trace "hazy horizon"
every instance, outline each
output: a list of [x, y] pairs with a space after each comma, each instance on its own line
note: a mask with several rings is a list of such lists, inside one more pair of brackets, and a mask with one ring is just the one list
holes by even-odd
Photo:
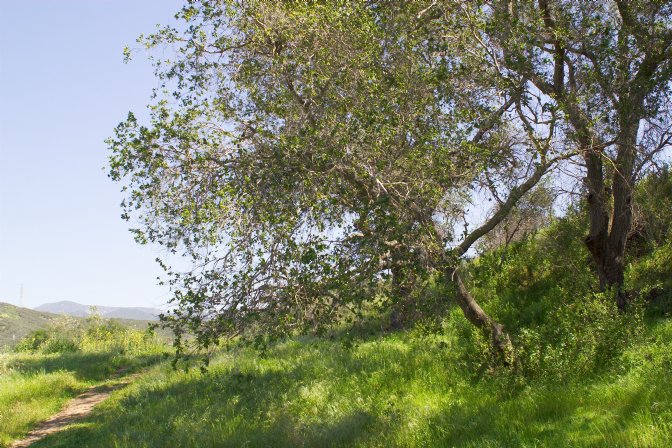
[[[108, 309], [124, 308], [133, 309], [143, 309], [150, 310], [148, 309], [164, 311], [160, 308], [140, 305], [136, 306], [132, 305], [125, 306], [109, 305], [95, 305], [87, 303], [83, 303], [66, 299], [60, 299], [62, 300], [57, 300], [45, 302], [32, 306], [23, 306], [21, 307], [34, 310], [38, 310], [42, 307], [46, 306], [66, 303], [75, 305], [86, 306], [94, 306], [99, 308]], [[8, 303], [13, 306], [21, 306], [14, 303], [10, 303], [0, 298], [0, 304], [4, 303]]]
[[[155, 81], [150, 63], [140, 54], [129, 64], [124, 64], [122, 52], [125, 45], [133, 47], [138, 34], [153, 32], [157, 23], [169, 23], [182, 2], [159, 0], [138, 2], [111, 0], [92, 2], [73, 0], [57, 2], [56, 1], [3, 1], [2, 28], [0, 32], [0, 95], [3, 105], [0, 115], [0, 301], [32, 308], [42, 304], [64, 300], [100, 306], [159, 307], [167, 300], [167, 289], [157, 286], [157, 248], [136, 245], [121, 218], [119, 186], [108, 179], [104, 170], [108, 153], [104, 140], [112, 134], [113, 129], [131, 110], [143, 117]], [[19, 300], [21, 284], [24, 288], [23, 301]]]

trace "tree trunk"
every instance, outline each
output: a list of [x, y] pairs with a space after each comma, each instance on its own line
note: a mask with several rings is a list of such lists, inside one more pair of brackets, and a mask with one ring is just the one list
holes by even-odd
[[406, 314], [407, 310], [405, 306], [406, 302], [411, 291], [404, 277], [403, 272], [398, 260], [394, 258], [391, 270], [394, 301], [391, 310], [389, 320], [389, 327], [393, 330], [398, 330], [404, 327], [407, 322], [408, 317]]
[[[509, 335], [505, 330], [504, 326], [485, 313], [471, 295], [460, 277], [456, 263], [462, 256], [466, 254], [477, 240], [491, 231], [507, 217], [520, 199], [536, 185], [556, 161], [543, 158], [543, 163], [536, 166], [535, 170], [523, 183], [511, 189], [507, 198], [489, 219], [466, 236], [460, 244], [440, 257], [440, 268], [447, 280], [455, 286], [457, 302], [467, 319], [491, 339], [493, 346], [499, 355], [503, 363], [508, 366], [515, 362], [515, 351]], [[440, 226], [434, 226], [437, 247], [444, 247], [443, 231]]]
[[612, 194], [613, 204], [610, 217], [607, 207], [602, 158], [593, 150], [587, 150], [584, 156], [587, 170], [586, 181], [588, 189], [588, 200], [590, 224], [589, 235], [585, 238], [585, 243], [596, 265], [601, 289], [605, 290], [611, 288], [615, 289], [617, 306], [624, 311], [627, 304], [626, 294], [622, 289], [624, 281], [624, 256], [627, 237], [631, 229], [632, 217], [633, 174], [636, 151], [636, 140], [639, 127], [639, 118], [631, 114], [621, 119], [621, 132], [617, 144], [617, 154], [612, 181]]
[[474, 299], [464, 284], [458, 271], [458, 268], [449, 268], [446, 273], [455, 286], [456, 294], [456, 300], [466, 318], [474, 325], [482, 331], [487, 337], [491, 338], [491, 342], [503, 364], [510, 367], [515, 361], [515, 353], [513, 345], [510, 338], [503, 325], [499, 323], [487, 314], [484, 311]]

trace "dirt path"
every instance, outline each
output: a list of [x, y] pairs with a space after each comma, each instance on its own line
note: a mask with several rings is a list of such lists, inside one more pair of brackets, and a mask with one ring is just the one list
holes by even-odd
[[[24, 439], [14, 442], [9, 448], [20, 448], [27, 447], [47, 436], [63, 429], [67, 426], [89, 415], [95, 406], [109, 397], [112, 392], [128, 385], [140, 373], [136, 373], [127, 377], [121, 382], [110, 385], [104, 385], [90, 388], [90, 389], [68, 402], [65, 408], [41, 424], [27, 435]], [[121, 376], [127, 369], [121, 369], [114, 373], [114, 378]]]

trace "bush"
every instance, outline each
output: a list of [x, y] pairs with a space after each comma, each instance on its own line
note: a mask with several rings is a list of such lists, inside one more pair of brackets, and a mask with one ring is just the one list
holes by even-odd
[[660, 171], [649, 174], [636, 186], [635, 193], [633, 228], [628, 243], [630, 254], [640, 256], [663, 244], [670, 239], [672, 230], [672, 171], [669, 166], [664, 166]]
[[70, 335], [61, 333], [53, 328], [47, 330], [43, 329], [35, 330], [22, 339], [15, 348], [15, 352], [38, 352], [47, 354], [58, 353], [68, 353], [78, 351], [79, 347]]
[[89, 322], [89, 326], [83, 334], [81, 340], [80, 345], [84, 350], [91, 351], [115, 351], [120, 353], [135, 352], [143, 352], [155, 350], [162, 343], [156, 337], [153, 332], [147, 331], [140, 331], [136, 329], [125, 327], [114, 321], [107, 321], [97, 320]]
[[50, 338], [44, 343], [40, 347], [39, 351], [44, 354], [63, 353], [70, 353], [79, 351], [78, 345], [72, 340], [65, 337], [54, 336]]
[[107, 321], [95, 316], [85, 320], [69, 318], [56, 322], [49, 328], [34, 331], [20, 341], [14, 349], [18, 352], [38, 352], [46, 354], [75, 352], [80, 350], [88, 352], [116, 352], [120, 354], [129, 353], [152, 353], [164, 348], [164, 343], [155, 336], [153, 332], [147, 331], [142, 331], [124, 326], [115, 321]]
[[31, 332], [20, 341], [15, 347], [15, 352], [30, 352], [37, 351], [40, 347], [43, 344], [49, 339], [49, 335], [47, 331], [42, 329], [38, 329]]
[[[582, 242], [585, 231], [585, 222], [579, 215], [570, 213], [567, 217], [560, 219], [530, 238], [482, 255], [472, 262], [469, 281], [474, 294], [486, 311], [505, 325], [516, 347], [518, 362], [516, 372], [529, 379], [546, 379], [554, 382], [578, 379], [601, 371], [616, 362], [643, 329], [643, 309], [641, 301], [633, 303], [628, 313], [619, 312], [610, 292], [600, 293], [590, 257]], [[465, 355], [468, 362], [479, 372], [483, 366], [495, 366], [490, 340], [466, 324], [461, 331], [468, 339]]]
[[667, 242], [654, 250], [648, 255], [630, 264], [626, 276], [626, 283], [629, 290], [649, 303], [649, 315], [667, 317], [672, 315], [672, 234]]

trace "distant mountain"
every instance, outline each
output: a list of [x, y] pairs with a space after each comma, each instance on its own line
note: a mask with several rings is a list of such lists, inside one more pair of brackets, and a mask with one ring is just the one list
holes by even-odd
[[140, 307], [130, 308], [119, 307], [117, 308], [112, 308], [108, 311], [104, 312], [99, 312], [103, 317], [108, 318], [139, 320], [151, 321], [158, 320], [158, 316], [162, 311], [157, 309], [147, 308], [138, 308]]
[[[158, 320], [158, 316], [162, 311], [158, 309], [142, 307], [115, 307], [95, 306], [96, 311], [101, 317], [149, 321], [153, 321]], [[85, 305], [70, 301], [59, 301], [59, 302], [43, 304], [35, 308], [36, 311], [47, 312], [57, 314], [63, 314], [78, 317], [85, 317], [91, 315], [91, 306]]]
[[59, 302], [43, 304], [33, 309], [39, 311], [52, 313], [57, 314], [64, 314], [77, 317], [85, 317], [90, 314], [88, 306], [79, 304], [75, 302], [67, 301], [59, 301]]
[[[53, 308], [61, 311], [54, 313], [35, 310], [16, 306], [6, 303], [0, 302], [0, 353], [11, 348], [30, 332], [40, 329], [47, 329], [53, 324], [63, 320], [62, 315], [76, 316], [76, 320], [82, 317], [67, 312], [76, 313], [85, 309], [88, 315], [88, 306], [66, 301], [53, 304], [45, 304], [38, 308], [55, 306]], [[160, 310], [149, 308], [98, 307], [99, 312], [105, 319], [109, 319], [122, 325], [142, 331], [146, 329], [150, 320], [155, 321]], [[172, 340], [172, 333], [166, 329], [156, 329], [158, 335], [168, 341]], [[107, 312], [104, 316], [101, 312], [101, 308]], [[145, 318], [139, 316], [147, 316]]]

